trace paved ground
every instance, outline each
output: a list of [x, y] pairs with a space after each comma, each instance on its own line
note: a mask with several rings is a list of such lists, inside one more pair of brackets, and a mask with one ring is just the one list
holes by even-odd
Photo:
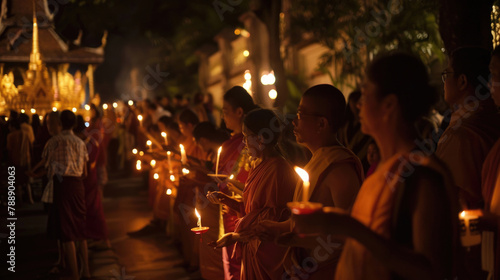
[[[159, 233], [139, 238], [131, 238], [127, 236], [127, 232], [139, 229], [148, 223], [152, 214], [147, 202], [147, 188], [142, 177], [137, 176], [133, 177], [115, 175], [110, 176], [110, 181], [105, 189], [104, 208], [113, 250], [89, 252], [90, 266], [92, 275], [100, 279], [141, 280], [170, 279], [200, 279], [196, 273], [189, 275], [183, 267], [181, 258], [173, 245], [169, 245], [169, 241], [164, 233]], [[8, 272], [5, 263], [7, 252], [6, 236], [7, 229], [4, 227], [0, 229], [0, 257], [1, 263], [0, 279], [20, 279], [24, 280], [37, 279], [60, 279], [47, 273], [57, 258], [56, 244], [45, 237], [46, 224], [46, 216], [42, 205], [39, 201], [33, 205], [26, 204], [17, 207], [16, 242], [16, 273]], [[6, 221], [4, 207], [2, 207], [1, 220]]]

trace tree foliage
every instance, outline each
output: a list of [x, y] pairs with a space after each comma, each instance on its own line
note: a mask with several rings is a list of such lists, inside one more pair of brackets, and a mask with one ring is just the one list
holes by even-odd
[[355, 77], [358, 82], [367, 63], [375, 54], [385, 51], [397, 49], [407, 51], [419, 56], [429, 67], [433, 63], [444, 58], [441, 41], [438, 30], [437, 19], [439, 5], [436, 1], [428, 0], [413, 1], [391, 0], [363, 0], [357, 1], [335, 0], [328, 1], [316, 0], [292, 0], [293, 11], [292, 16], [297, 28], [294, 40], [302, 40], [301, 34], [306, 33], [312, 34], [312, 37], [328, 48], [327, 52], [323, 54], [319, 67], [322, 69], [326, 69], [333, 64], [336, 68], [338, 83], [345, 83], [349, 77]]

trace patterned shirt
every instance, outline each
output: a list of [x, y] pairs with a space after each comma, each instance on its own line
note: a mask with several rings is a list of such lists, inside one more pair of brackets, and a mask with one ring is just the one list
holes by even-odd
[[71, 130], [64, 130], [57, 135], [52, 137], [47, 143], [42, 154], [42, 158], [46, 160], [46, 166], [48, 169], [48, 173], [52, 175], [69, 176], [80, 177], [83, 173], [85, 164], [88, 160], [88, 155], [86, 145], [81, 139], [74, 135]]

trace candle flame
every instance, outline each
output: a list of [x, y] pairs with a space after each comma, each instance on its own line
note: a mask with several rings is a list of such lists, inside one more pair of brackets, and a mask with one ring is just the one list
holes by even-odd
[[181, 144], [179, 145], [181, 152], [184, 151], [184, 146]]
[[303, 169], [299, 167], [295, 166], [295, 168], [294, 168], [296, 172], [301, 178], [304, 182], [309, 182], [309, 176], [307, 172]]
[[169, 155], [170, 157], [171, 153], [170, 151], [169, 151], [167, 151], [167, 155]]
[[195, 207], [195, 214], [198, 218], [202, 218], [201, 217], [199, 213]]
[[232, 173], [229, 178], [231, 181], [234, 177], [234, 175]]
[[151, 160], [150, 165], [154, 168], [156, 164], [156, 160], [152, 159], [154, 160]]
[[175, 176], [174, 175], [170, 175], [170, 179], [173, 183], [175, 180]]
[[168, 136], [167, 135], [165, 132], [161, 132], [161, 136], [164, 137]]
[[147, 140], [146, 144], [149, 146], [153, 145], [152, 144], [152, 141], [151, 140]]
[[222, 146], [220, 146], [218, 150], [218, 155], [220, 155], [222, 150]]
[[142, 152], [141, 150], [139, 153], [140, 156], [143, 156], [144, 154], [143, 150]]
[[190, 173], [189, 169], [183, 168], [182, 171], [183, 175], [186, 175]]
[[132, 152], [134, 155], [138, 153], [137, 149], [134, 148], [132, 151]]
[[159, 174], [158, 173], [154, 173], [154, 176], [153, 176], [155, 180], [158, 180], [159, 178]]
[[141, 168], [141, 161], [139, 160], [137, 160], [136, 167], [137, 170], [141, 170], [142, 166]]
[[138, 115], [138, 117], [137, 117], [139, 121], [142, 121], [143, 120], [143, 116], [142, 115]]
[[460, 214], [461, 217], [465, 217], [466, 213], [465, 211], [462, 211]]
[[31, 109], [31, 113], [34, 114], [36, 113], [36, 109], [32, 108]]
[[171, 189], [167, 189], [166, 192], [167, 195], [171, 195], [172, 194], [172, 190]]

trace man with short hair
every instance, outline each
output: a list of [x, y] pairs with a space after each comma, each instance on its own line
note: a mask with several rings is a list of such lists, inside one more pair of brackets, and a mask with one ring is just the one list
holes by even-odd
[[489, 92], [488, 88], [490, 52], [485, 49], [474, 47], [466, 47], [455, 50], [451, 55], [448, 66], [442, 74], [444, 84], [445, 100], [452, 108], [450, 124], [439, 139], [436, 155], [447, 164], [453, 175], [456, 186], [456, 190], [463, 209], [473, 209], [482, 208], [484, 203], [481, 192], [481, 169], [487, 154], [500, 135], [500, 117]]
[[74, 135], [72, 130], [76, 123], [76, 117], [74, 113], [68, 110], [61, 112], [60, 118], [62, 126], [62, 131], [58, 134], [53, 136], [47, 143], [43, 152], [42, 157], [46, 165], [53, 175], [54, 195], [54, 206], [49, 216], [49, 222], [54, 228], [53, 236], [61, 240], [65, 257], [71, 273], [71, 279], [75, 280], [79, 279], [75, 242], [80, 241], [79, 248], [82, 256], [83, 266], [83, 277], [90, 277], [88, 262], [88, 254], [87, 243], [85, 239], [85, 225], [86, 214], [84, 186], [82, 180], [82, 176], [86, 176], [86, 163], [88, 160], [88, 155], [85, 143], [81, 139]]

